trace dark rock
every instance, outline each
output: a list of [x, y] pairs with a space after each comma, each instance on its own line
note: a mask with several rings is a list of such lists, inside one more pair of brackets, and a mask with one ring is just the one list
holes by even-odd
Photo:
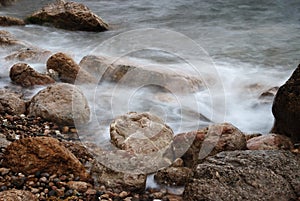
[[265, 103], [271, 103], [273, 100], [279, 88], [280, 87], [273, 87], [269, 89], [260, 94], [259, 98], [260, 102]]
[[51, 52], [46, 50], [44, 50], [37, 48], [22, 48], [4, 58], [7, 60], [12, 60], [25, 61], [42, 62], [46, 61], [46, 59], [50, 56]]
[[14, 172], [21, 172], [27, 175], [34, 174], [38, 171], [42, 172], [46, 172], [50, 174], [73, 174], [80, 177], [83, 181], [90, 179], [84, 167], [79, 161], [71, 152], [61, 145], [59, 141], [53, 138], [45, 137], [33, 137], [31, 138], [26, 138], [16, 141], [12, 143], [7, 147], [2, 165], [5, 167], [9, 168]]
[[68, 84], [64, 83], [52, 85], [42, 90], [31, 99], [29, 107], [29, 115], [32, 116], [41, 117], [45, 119], [56, 123], [60, 125], [74, 126], [76, 124], [83, 124], [88, 122], [90, 117], [90, 111], [87, 100], [81, 91], [73, 85]]
[[67, 55], [63, 53], [56, 53], [49, 58], [47, 62], [47, 69], [50, 74], [56, 73], [55, 74], [59, 80], [63, 82], [74, 84], [76, 80], [76, 83], [97, 83], [97, 82], [94, 77], [84, 70], [79, 68], [81, 67], [72, 59], [72, 58]]
[[18, 0], [0, 0], [0, 7], [3, 6], [7, 6], [11, 5], [17, 1]]
[[25, 25], [25, 22], [21, 19], [13, 17], [7, 16], [0, 16], [0, 26], [6, 26], [21, 25]]
[[103, 20], [93, 13], [89, 8], [82, 4], [74, 2], [66, 2], [62, 0], [57, 0], [56, 2], [48, 5], [42, 8], [41, 10], [37, 11], [27, 18], [26, 21], [30, 23], [43, 25], [41, 24], [51, 24], [56, 27], [69, 30], [92, 31], [98, 31], [96, 32], [108, 30], [108, 26]]
[[174, 139], [173, 146], [174, 152], [176, 158], [181, 157], [183, 160], [186, 167], [192, 167], [196, 164], [198, 160], [201, 160], [208, 156], [214, 155], [220, 152], [224, 151], [243, 150], [247, 149], [246, 144], [246, 140], [245, 136], [239, 129], [228, 123], [219, 124], [213, 125], [197, 131], [176, 135]]
[[299, 172], [300, 159], [299, 155], [295, 155], [288, 151], [254, 151], [248, 150], [246, 151], [230, 151], [222, 152], [214, 156], [208, 158], [202, 163], [197, 165], [194, 171], [194, 176], [190, 180], [185, 189], [184, 194], [184, 200], [187, 201], [203, 200], [212, 201], [229, 201], [233, 200], [240, 201], [252, 201], [269, 200], [284, 201], [295, 200], [300, 194], [300, 170]]
[[189, 179], [192, 175], [192, 171], [190, 168], [182, 167], [166, 167], [168, 168], [161, 169], [156, 172], [158, 173], [155, 173], [154, 178], [159, 184], [164, 184], [176, 186], [182, 186], [186, 184]]
[[38, 201], [37, 197], [30, 192], [29, 191], [21, 190], [11, 189], [13, 190], [9, 190], [0, 192], [0, 201]]
[[285, 135], [291, 138], [295, 142], [300, 142], [300, 123], [299, 125], [300, 119], [300, 92], [299, 94], [300, 88], [300, 65], [299, 65], [285, 84], [280, 87], [275, 97], [272, 108], [272, 111], [275, 118], [275, 122], [271, 132], [274, 133]]
[[21, 97], [22, 95], [15, 94], [17, 93], [10, 92], [6, 90], [2, 89], [1, 91], [0, 89], [0, 112], [1, 114], [5, 114], [5, 113], [13, 115], [18, 114], [16, 115], [24, 114], [26, 111], [26, 106], [25, 101], [21, 99]]
[[272, 134], [267, 134], [257, 137], [255, 137], [247, 141], [247, 148], [250, 150], [281, 150], [279, 149], [286, 150], [292, 150], [294, 146], [290, 139], [290, 138], [287, 137], [282, 135]]
[[52, 79], [52, 78], [47, 75], [39, 73], [27, 64], [25, 63], [18, 63], [14, 65], [13, 65], [10, 70], [10, 77], [13, 82], [24, 87], [28, 87], [36, 85], [43, 85], [52, 84], [56, 82]]

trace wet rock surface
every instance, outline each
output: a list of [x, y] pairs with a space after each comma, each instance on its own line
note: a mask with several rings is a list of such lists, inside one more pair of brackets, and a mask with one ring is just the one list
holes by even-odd
[[24, 43], [17, 39], [10, 33], [8, 31], [0, 30], [0, 46], [5, 47], [10, 46], [14, 46], [18, 48], [26, 47], [25, 43]]
[[18, 114], [24, 114], [26, 111], [26, 104], [24, 100], [22, 100], [21, 95], [14, 93], [4, 89], [3, 89], [1, 90], [0, 91], [0, 113], [5, 114], [5, 113], [13, 115]]
[[8, 26], [21, 25], [25, 25], [25, 22], [21, 19], [13, 17], [7, 16], [0, 16], [0, 26]]
[[92, 31], [98, 32], [108, 30], [108, 25], [100, 18], [92, 12], [89, 8], [82, 4], [74, 2], [68, 2], [61, 0], [59, 0], [54, 3], [48, 5], [42, 8], [41, 10], [37, 11], [27, 18], [26, 21], [30, 23], [43, 25], [41, 24], [51, 24], [55, 27], [69, 30]]
[[12, 190], [11, 190], [0, 192], [0, 200], [3, 201], [36, 201], [38, 200], [36, 196], [29, 191], [22, 190], [18, 190], [14, 189]]
[[46, 50], [44, 50], [37, 48], [32, 48], [27, 47], [29, 48], [22, 48], [9, 55], [5, 57], [6, 60], [10, 60], [25, 61], [32, 61], [36, 62], [37, 61], [42, 62], [46, 61], [46, 59], [50, 56], [51, 52]]
[[88, 122], [90, 117], [90, 110], [86, 99], [83, 94], [79, 89], [72, 85], [63, 83], [52, 85], [42, 90], [31, 99], [29, 107], [29, 116], [41, 117], [44, 119], [52, 121], [60, 125], [72, 126], [76, 123], [77, 124], [83, 124]]
[[291, 150], [295, 147], [294, 146], [290, 138], [287, 137], [282, 135], [272, 134], [268, 134], [264, 135], [252, 138], [251, 139], [247, 141], [247, 148], [250, 150]]
[[300, 170], [299, 172], [300, 159], [299, 155], [295, 155], [288, 151], [252, 151], [249, 150], [245, 151], [232, 151], [222, 152], [212, 157], [207, 158], [203, 163], [197, 165], [194, 171], [194, 175], [187, 185], [184, 194], [184, 200], [188, 201], [201, 200], [207, 200], [216, 201], [220, 200], [224, 201], [239, 200], [247, 200], [252, 201], [257, 200], [283, 200], [281, 201], [295, 200], [299, 197], [300, 187]]
[[300, 142], [300, 123], [299, 125], [300, 119], [300, 96], [299, 92], [300, 88], [300, 66], [299, 64], [293, 73], [286, 83], [279, 88], [274, 100], [272, 108], [272, 111], [275, 118], [275, 122], [272, 130], [271, 131], [272, 133], [276, 133], [288, 136], [295, 142]]
[[97, 82], [94, 77], [87, 72], [83, 69], [80, 69], [80, 66], [69, 56], [63, 53], [60, 52], [53, 55], [48, 59], [47, 64], [47, 69], [50, 74], [54, 74], [60, 81], [73, 84], [74, 84], [76, 80], [77, 85], [79, 83], [97, 83]]
[[24, 87], [28, 87], [36, 85], [46, 85], [55, 83], [55, 80], [54, 80], [50, 77], [48, 75], [42, 74], [36, 71], [26, 63], [17, 63], [11, 67], [9, 76], [14, 83], [20, 85]]
[[168, 168], [161, 169], [156, 172], [154, 176], [155, 181], [159, 183], [159, 184], [163, 184], [173, 186], [181, 186], [185, 185], [192, 175], [192, 171], [190, 168], [184, 167], [166, 167]]

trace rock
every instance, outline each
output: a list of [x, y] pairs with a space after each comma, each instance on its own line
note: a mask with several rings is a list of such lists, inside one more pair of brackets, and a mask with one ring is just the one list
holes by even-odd
[[266, 134], [268, 135], [264, 135], [257, 137], [255, 137], [247, 141], [247, 148], [250, 150], [281, 150], [279, 149], [286, 150], [292, 150], [294, 146], [290, 139], [290, 138], [287, 137], [282, 135], [272, 134]]
[[8, 91], [4, 89], [0, 89], [0, 113], [3, 114], [8, 113], [6, 114], [17, 115], [24, 114], [26, 111], [26, 105], [25, 101], [21, 99], [22, 95], [19, 95], [15, 93], [11, 92]]
[[91, 187], [91, 184], [81, 181], [69, 181], [67, 184], [67, 186], [71, 189], [78, 191], [80, 193], [84, 193], [89, 189], [87, 188]]
[[62, 83], [58, 84], [52, 85], [42, 90], [31, 99], [29, 107], [29, 116], [41, 117], [47, 120], [52, 121], [60, 125], [67, 126], [71, 126], [82, 124], [88, 123], [90, 116], [90, 111], [87, 100], [81, 91], [73, 85]]
[[272, 110], [273, 114], [275, 118], [275, 122], [271, 132], [272, 133], [282, 134], [291, 138], [293, 142], [300, 142], [300, 123], [299, 125], [300, 119], [300, 96], [299, 92], [300, 88], [300, 63], [299, 65], [285, 84], [280, 87], [274, 99]]
[[185, 201], [205, 200], [210, 201], [229, 201], [233, 200], [240, 201], [250, 201], [271, 200], [282, 201], [295, 200], [300, 195], [300, 170], [299, 172], [300, 159], [299, 155], [295, 155], [288, 151], [281, 151], [275, 150], [267, 151], [261, 150], [257, 151], [248, 150], [244, 151], [230, 151], [222, 152], [214, 156], [207, 158], [205, 162], [198, 164], [194, 170], [194, 176], [191, 178], [186, 186], [183, 197]]
[[56, 2], [48, 5], [42, 8], [41, 10], [37, 11], [27, 18], [26, 21], [30, 23], [43, 25], [41, 24], [51, 24], [55, 27], [69, 30], [92, 31], [98, 32], [108, 30], [108, 25], [100, 18], [92, 12], [89, 8], [82, 4], [74, 2], [66, 2], [62, 0], [57, 0]]
[[2, 30], [0, 30], [0, 45], [1, 47], [12, 46], [16, 46], [18, 48], [22, 48], [26, 47], [26, 44], [16, 39], [13, 35], [6, 31]]
[[46, 50], [44, 50], [37, 48], [22, 48], [16, 51], [16, 52], [9, 55], [4, 58], [7, 60], [14, 60], [23, 61], [42, 62], [46, 61], [46, 59], [50, 56], [51, 52]]
[[3, 6], [7, 6], [11, 5], [17, 1], [18, 0], [0, 0], [0, 7]]
[[[224, 151], [243, 150], [247, 149], [246, 144], [246, 140], [245, 136], [239, 129], [228, 123], [219, 124], [213, 125], [197, 131], [176, 135], [174, 139], [173, 146], [175, 157], [181, 157], [183, 160], [186, 167], [192, 167], [196, 164], [198, 160], [203, 159], [208, 156], [214, 155], [220, 152]], [[203, 144], [205, 145], [203, 148]]]
[[173, 92], [184, 93], [194, 92], [198, 91], [204, 87], [203, 82], [196, 77], [182, 73], [174, 73], [167, 68], [165, 68], [162, 66], [156, 66], [146, 67], [142, 65], [123, 59], [115, 59], [107, 57], [99, 57], [88, 55], [83, 58], [79, 64], [82, 68], [89, 72], [93, 75], [95, 75], [96, 79], [102, 82], [106, 81], [111, 82], [117, 82], [122, 85], [127, 86], [136, 87], [135, 85], [140, 83], [140, 85], [145, 83], [149, 84], [158, 85], [163, 88], [163, 87]]
[[5, 148], [10, 144], [11, 144], [11, 142], [7, 140], [5, 135], [1, 133], [0, 134], [0, 149]]
[[139, 154], [144, 154], [155, 153], [159, 151], [165, 150], [170, 147], [173, 137], [173, 133], [172, 129], [168, 126], [158, 117], [152, 114], [148, 113], [140, 113], [132, 112], [127, 114], [120, 116], [113, 120], [110, 126], [110, 133], [111, 141], [114, 145], [120, 149], [128, 151]]
[[192, 175], [192, 171], [190, 168], [184, 167], [166, 167], [168, 168], [161, 169], [157, 171], [154, 176], [155, 181], [159, 183], [159, 184], [163, 184], [177, 186], [182, 186], [186, 184], [189, 179]]
[[34, 195], [29, 191], [24, 190], [20, 190], [12, 189], [13, 190], [9, 190], [0, 192], [0, 201], [38, 201], [37, 197]]
[[279, 88], [280, 87], [273, 87], [260, 94], [259, 98], [262, 103], [271, 103], [273, 100]]
[[97, 83], [97, 82], [94, 77], [84, 70], [79, 68], [81, 67], [72, 59], [72, 58], [65, 54], [60, 52], [53, 55], [48, 59], [47, 64], [47, 69], [51, 74], [51, 70], [52, 71], [56, 72], [59, 80], [63, 82], [74, 84], [76, 80], [76, 83]]
[[15, 141], [8, 146], [4, 155], [3, 166], [9, 168], [14, 172], [20, 172], [27, 175], [34, 174], [39, 171], [40, 172], [46, 172], [50, 174], [73, 174], [80, 177], [82, 181], [86, 181], [89, 177], [85, 170], [84, 166], [80, 162], [76, 157], [57, 140], [53, 138], [47, 137], [34, 137], [30, 138], [26, 138], [19, 140]]
[[19, 63], [15, 64], [11, 67], [9, 76], [14, 83], [20, 85], [24, 87], [28, 87], [36, 85], [45, 85], [55, 83], [55, 80], [54, 80], [50, 77], [47, 75], [39, 73], [27, 64], [25, 63]]
[[253, 138], [258, 137], [263, 135], [259, 133], [253, 133], [251, 134], [245, 134], [246, 140], [247, 141]]
[[13, 17], [7, 16], [0, 16], [0, 26], [6, 26], [21, 25], [25, 25], [25, 22], [21, 19]]

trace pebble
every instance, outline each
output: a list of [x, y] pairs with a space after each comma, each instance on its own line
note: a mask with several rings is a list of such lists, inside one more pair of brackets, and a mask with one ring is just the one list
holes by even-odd
[[0, 172], [2, 176], [3, 176], [9, 173], [10, 171], [10, 169], [8, 168], [0, 168]]

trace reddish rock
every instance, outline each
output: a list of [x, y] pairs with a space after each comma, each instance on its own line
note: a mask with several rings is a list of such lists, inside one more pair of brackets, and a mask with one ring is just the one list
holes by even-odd
[[0, 192], [0, 201], [38, 201], [37, 197], [30, 192], [29, 191], [21, 190], [11, 189], [13, 190], [9, 190]]
[[5, 114], [5, 113], [13, 115], [17, 115], [24, 114], [26, 111], [26, 106], [25, 101], [21, 99], [21, 97], [22, 95], [15, 94], [17, 93], [10, 92], [6, 90], [0, 90], [0, 113]]
[[281, 150], [279, 149], [286, 150], [292, 150], [294, 146], [290, 139], [290, 138], [287, 137], [282, 135], [272, 134], [266, 134], [268, 135], [264, 135], [257, 137], [255, 137], [247, 141], [247, 148], [250, 150]]
[[56, 123], [60, 125], [67, 126], [71, 126], [88, 123], [90, 116], [90, 111], [88, 103], [84, 95], [78, 88], [73, 85], [68, 84], [64, 83], [52, 85], [44, 89], [39, 92], [31, 99], [29, 107], [29, 116], [41, 117], [45, 119]]
[[192, 167], [196, 164], [198, 160], [203, 159], [208, 156], [214, 155], [220, 152], [224, 151], [243, 150], [247, 149], [246, 144], [246, 140], [245, 136], [239, 129], [228, 123], [219, 124], [213, 125], [197, 131], [176, 135], [174, 139], [173, 147], [176, 158], [181, 156], [184, 161], [185, 166]]
[[29, 61], [38, 62], [36, 61], [42, 62], [46, 61], [46, 59], [50, 56], [51, 52], [46, 50], [44, 50], [37, 48], [22, 48], [4, 58], [7, 60], [12, 60], [25, 61]]
[[300, 97], [300, 64], [298, 66], [286, 83], [279, 88], [274, 100], [272, 108], [272, 111], [275, 118], [275, 122], [271, 132], [272, 133], [282, 134], [291, 138], [293, 142], [300, 142]]
[[177, 186], [181, 186], [185, 185], [192, 175], [192, 171], [190, 168], [184, 167], [166, 167], [168, 168], [161, 169], [156, 172], [154, 176], [155, 181], [159, 183], [159, 184], [163, 184]]
[[89, 8], [82, 4], [75, 2], [66, 2], [62, 0], [58, 0], [54, 3], [52, 3], [42, 8], [41, 10], [37, 11], [27, 18], [26, 21], [30, 23], [43, 25], [41, 24], [51, 24], [55, 27], [69, 30], [92, 31], [96, 31], [96, 32], [108, 30], [108, 25], [100, 18], [89, 9]]
[[21, 19], [13, 17], [7, 16], [0, 16], [0, 26], [6, 26], [21, 25], [25, 25], [25, 22]]
[[19, 172], [23, 173], [27, 175], [34, 174], [38, 171], [42, 172], [46, 172], [50, 174], [73, 174], [80, 177], [84, 181], [90, 179], [84, 167], [76, 157], [57, 140], [53, 138], [47, 137], [33, 137], [31, 138], [26, 138], [19, 140], [15, 141], [8, 146], [4, 155], [3, 166], [9, 168], [14, 172], [20, 173]]
[[74, 84], [76, 80], [76, 83], [97, 83], [97, 82], [94, 77], [84, 70], [79, 68], [81, 67], [72, 59], [72, 58], [65, 54], [60, 52], [53, 55], [48, 59], [47, 64], [47, 69], [52, 75], [54, 71], [60, 81], [73, 84]]
[[47, 75], [39, 73], [27, 64], [25, 63], [18, 63], [14, 65], [13, 65], [10, 70], [10, 77], [13, 82], [24, 87], [28, 87], [36, 85], [44, 85], [51, 84], [55, 82], [52, 78]]

